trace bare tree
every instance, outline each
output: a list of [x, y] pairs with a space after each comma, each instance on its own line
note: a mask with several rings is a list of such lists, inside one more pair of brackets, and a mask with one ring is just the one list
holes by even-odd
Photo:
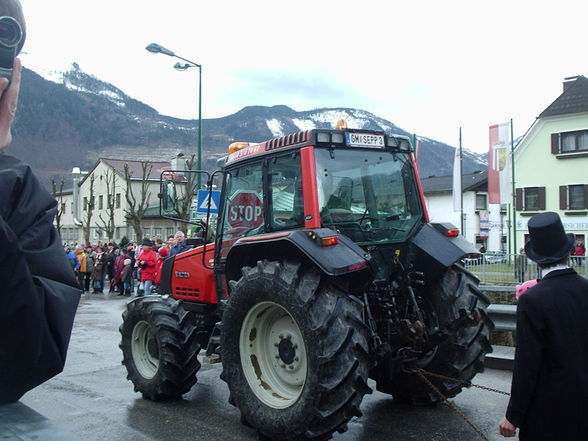
[[[196, 173], [186, 173], [184, 185], [178, 186], [179, 190], [176, 198], [174, 202], [174, 210], [177, 218], [182, 219], [187, 221], [190, 220], [191, 214], [192, 204], [194, 197], [194, 186], [197, 175]], [[190, 158], [186, 160], [186, 170], [192, 170], [196, 162], [196, 155], [192, 154]], [[179, 227], [182, 232], [186, 233], [188, 224], [182, 222]]]
[[95, 206], [94, 185], [95, 180], [95, 176], [93, 173], [90, 177], [90, 191], [89, 196], [87, 200], [84, 204], [84, 206], [86, 213], [83, 219], [83, 226], [84, 238], [85, 244], [90, 244], [90, 239], [91, 223]]
[[95, 225], [106, 233], [108, 239], [111, 240], [114, 238], [115, 228], [115, 204], [116, 180], [116, 173], [111, 169], [107, 169], [104, 175], [106, 186], [106, 205], [107, 203], [106, 211], [107, 217], [104, 219], [101, 212], [99, 215], [100, 222]]
[[131, 176], [128, 163], [124, 165], [124, 169], [126, 185], [126, 191], [125, 195], [127, 203], [127, 208], [125, 208], [125, 212], [128, 224], [130, 224], [134, 230], [137, 240], [141, 240], [142, 234], [141, 223], [144, 216], [145, 212], [149, 206], [149, 200], [151, 193], [149, 190], [148, 176], [149, 178], [153, 165], [147, 161], [141, 161], [142, 174], [140, 180], [140, 191], [138, 195], [135, 195], [132, 184]]
[[64, 203], [63, 198], [63, 194], [64, 180], [62, 179], [58, 185], [56, 179], [51, 177], [51, 184], [52, 194], [53, 198], [57, 200], [57, 212], [55, 216], [56, 229], [61, 237], [61, 218], [65, 211]]

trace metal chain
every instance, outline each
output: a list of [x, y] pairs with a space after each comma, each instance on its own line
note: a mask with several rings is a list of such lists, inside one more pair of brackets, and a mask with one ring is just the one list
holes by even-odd
[[508, 396], [510, 396], [510, 393], [497, 389], [486, 386], [474, 384], [468, 381], [464, 380], [457, 379], [445, 376], [424, 370], [425, 369], [420, 369], [421, 372], [426, 375], [444, 380], [463, 384], [469, 387], [474, 387], [485, 390]]
[[431, 382], [425, 376], [425, 374], [431, 374], [419, 368], [416, 372], [420, 377], [440, 398], [457, 413], [461, 416], [464, 420], [474, 431], [480, 435], [480, 437], [486, 441], [490, 441], [490, 439], [483, 433], [481, 429], [476, 426], [455, 404], [449, 401], [447, 397]]

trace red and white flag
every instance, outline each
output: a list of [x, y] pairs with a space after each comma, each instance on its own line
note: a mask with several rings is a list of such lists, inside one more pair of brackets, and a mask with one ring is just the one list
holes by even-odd
[[503, 123], [490, 126], [489, 131], [488, 175], [488, 202], [491, 204], [499, 204], [510, 203], [512, 199], [511, 156], [511, 151], [509, 137], [510, 123]]

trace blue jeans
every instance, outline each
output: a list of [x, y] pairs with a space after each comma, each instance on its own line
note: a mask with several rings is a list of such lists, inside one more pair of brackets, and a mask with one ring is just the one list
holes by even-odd
[[130, 294], [132, 287], [130, 282], [123, 282], [123, 292], [126, 296], [126, 294]]
[[147, 281], [143, 281], [144, 287], [144, 295], [151, 295], [151, 289], [153, 282], [152, 280], [145, 280]]
[[[150, 280], [144, 280], [146, 281], [141, 281], [139, 285], [138, 286], [137, 294], [138, 296], [145, 295], [151, 295], [151, 287], [154, 281]], [[141, 292], [141, 286], [143, 286], [142, 295]]]

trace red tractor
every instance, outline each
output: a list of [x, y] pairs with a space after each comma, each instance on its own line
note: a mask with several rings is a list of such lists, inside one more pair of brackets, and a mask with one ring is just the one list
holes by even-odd
[[[228, 383], [231, 403], [239, 408], [244, 423], [256, 429], [267, 440], [327, 440], [336, 431], [343, 432], [352, 416], [361, 416], [360, 405], [364, 394], [372, 392], [367, 380], [374, 379], [377, 390], [419, 406], [441, 400], [417, 374], [420, 369], [467, 381], [483, 370], [484, 355], [492, 350], [488, 338], [493, 325], [485, 312], [490, 301], [478, 290], [478, 279], [463, 267], [462, 258], [474, 250], [452, 225], [430, 223], [409, 139], [380, 132], [346, 129], [314, 129], [256, 144], [233, 145], [218, 171], [206, 180], [210, 189], [214, 179], [223, 181], [215, 239], [165, 261], [159, 295], [140, 297], [128, 303], [121, 326], [123, 361], [136, 390], [149, 400], [175, 399], [191, 390], [200, 367], [199, 352], [205, 347], [207, 360], [222, 362], [222, 379]], [[448, 398], [460, 393], [464, 383], [432, 377], [431, 382]], [[172, 194], [173, 180], [162, 181], [162, 207]]]

